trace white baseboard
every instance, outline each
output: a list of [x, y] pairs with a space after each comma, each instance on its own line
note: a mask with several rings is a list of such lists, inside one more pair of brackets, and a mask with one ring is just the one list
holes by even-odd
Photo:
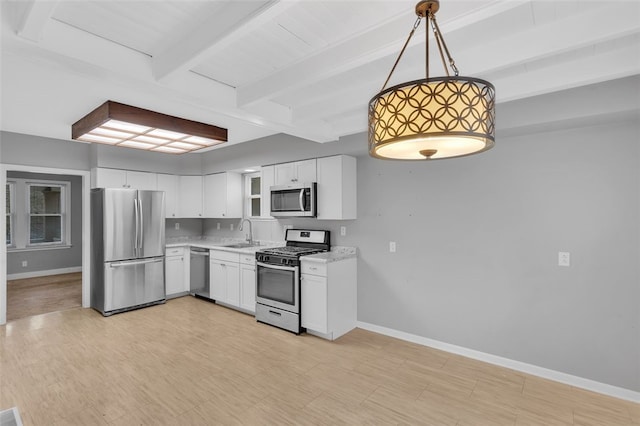
[[7, 276], [7, 280], [14, 280], [19, 279], [32, 278], [44, 276], [65, 274], [70, 273], [82, 272], [82, 267], [80, 266], [78, 267], [73, 267], [56, 269], [48, 270], [27, 272], [23, 273], [9, 274]]
[[640, 392], [627, 389], [568, 374], [553, 370], [514, 360], [435, 340], [365, 322], [358, 321], [357, 326], [363, 329], [406, 341], [452, 353], [536, 376], [614, 397], [634, 402], [640, 402]]

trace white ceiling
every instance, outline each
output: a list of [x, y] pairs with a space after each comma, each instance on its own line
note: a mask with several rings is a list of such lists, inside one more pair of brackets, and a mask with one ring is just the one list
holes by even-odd
[[[349, 1], [338, 0], [174, 1], [103, 1], [2, 0], [1, 103], [0, 126], [2, 130], [70, 140], [71, 124], [108, 99], [229, 129], [229, 145], [277, 133], [285, 133], [325, 143], [345, 135], [365, 131], [368, 100], [379, 91], [416, 19], [414, 8], [416, 1], [387, 0]], [[640, 74], [640, 2], [636, 0], [611, 1], [589, 0], [442, 0], [437, 19], [461, 75], [483, 78], [495, 84], [498, 103], [633, 75]], [[424, 26], [422, 22], [389, 84], [424, 78]], [[431, 75], [444, 74], [432, 42]]]

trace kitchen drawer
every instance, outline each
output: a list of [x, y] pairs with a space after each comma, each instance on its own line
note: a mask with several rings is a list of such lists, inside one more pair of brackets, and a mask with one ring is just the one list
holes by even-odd
[[327, 276], [327, 266], [325, 263], [311, 262], [306, 262], [302, 259], [301, 266], [301, 274], [309, 274], [323, 276]]
[[239, 253], [235, 253], [226, 251], [216, 250], [210, 250], [210, 258], [222, 261], [239, 263], [240, 257]]
[[184, 254], [184, 247], [172, 247], [170, 248], [166, 248], [165, 255], [168, 256], [183, 256]]
[[240, 263], [254, 265], [255, 263], [256, 257], [255, 259], [255, 254], [240, 254]]

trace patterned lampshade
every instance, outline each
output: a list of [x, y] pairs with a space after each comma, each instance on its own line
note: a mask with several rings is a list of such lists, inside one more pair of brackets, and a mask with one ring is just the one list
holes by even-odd
[[390, 88], [376, 95], [369, 103], [369, 155], [379, 158], [410, 160], [419, 160], [457, 157], [485, 151], [494, 145], [495, 89], [488, 81], [464, 77], [439, 77], [404, 83]]
[[[486, 151], [495, 145], [495, 87], [485, 80], [460, 76], [436, 21], [435, 14], [439, 9], [439, 0], [421, 0], [416, 5], [415, 10], [418, 17], [380, 92], [370, 100], [368, 111], [368, 138], [369, 154], [375, 158], [403, 160], [427, 160], [459, 157]], [[429, 39], [427, 30], [425, 43], [426, 65], [426, 78], [404, 83], [385, 89], [411, 38], [424, 17], [431, 25], [447, 77], [429, 77]], [[455, 75], [450, 77], [445, 56]]]

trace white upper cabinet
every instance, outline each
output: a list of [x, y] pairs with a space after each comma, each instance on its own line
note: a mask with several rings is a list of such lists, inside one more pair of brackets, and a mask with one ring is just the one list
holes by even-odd
[[267, 218], [271, 218], [270, 201], [270, 187], [275, 184], [275, 166], [272, 165], [268, 166], [263, 166], [261, 169], [261, 217]]
[[274, 174], [275, 185], [283, 185], [299, 183], [305, 183], [316, 182], [317, 178], [316, 173], [316, 159], [311, 159], [296, 162], [277, 164], [275, 165]]
[[157, 190], [157, 177], [156, 173], [143, 172], [133, 171], [126, 171], [127, 179], [127, 184], [129, 188], [143, 190]]
[[317, 219], [324, 220], [348, 220], [357, 218], [357, 185], [356, 158], [350, 156], [338, 155], [339, 156], [326, 157], [317, 159]]
[[183, 218], [201, 218], [203, 215], [203, 180], [202, 176], [179, 176], [179, 180], [178, 217]]
[[156, 174], [154, 173], [104, 168], [93, 168], [91, 171], [92, 188], [127, 188], [143, 190], [157, 190]]
[[238, 173], [227, 172], [208, 175], [204, 176], [204, 217], [211, 218], [241, 218], [243, 215], [243, 202], [242, 175]]
[[178, 217], [179, 176], [166, 174], [157, 174], [157, 189], [165, 192], [165, 214], [166, 218], [174, 218]]

